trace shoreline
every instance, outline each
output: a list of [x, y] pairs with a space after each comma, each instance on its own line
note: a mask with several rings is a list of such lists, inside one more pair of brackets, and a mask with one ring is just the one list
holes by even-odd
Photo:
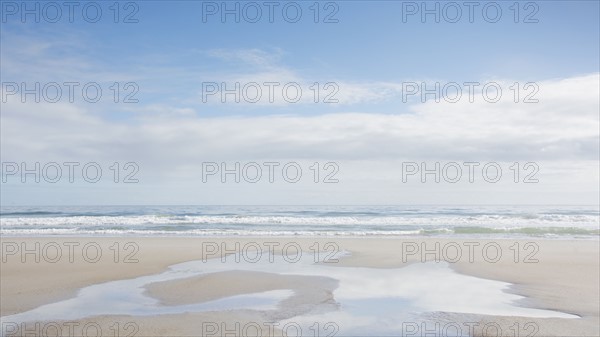
[[532, 235], [500, 234], [433, 234], [429, 235], [421, 234], [384, 234], [348, 235], [344, 234], [334, 235], [330, 234], [316, 235], [244, 235], [187, 235], [175, 234], [171, 235], [159, 234], [155, 234], [141, 235], [136, 233], [128, 235], [118, 234], [74, 234], [70, 235], [66, 234], [33, 234], [29, 235], [17, 234], [4, 234], [0, 235], [1, 240], [12, 239], [45, 239], [56, 238], [63, 239], [70, 238], [83, 239], [102, 238], [125, 239], [149, 239], [153, 238], [162, 239], [195, 239], [199, 240], [214, 239], [255, 239], [264, 240], [272, 238], [279, 239], [317, 239], [321, 240], [328, 239], [356, 239], [360, 240], [365, 239], [392, 240], [407, 239], [437, 239], [448, 240], [452, 239], [463, 240], [470, 239], [493, 240], [516, 240], [520, 241], [529, 240], [566, 241], [596, 241], [600, 242], [600, 235], [573, 236], [565, 235], [542, 235], [536, 236]]
[[[302, 251], [327, 253], [335, 250], [351, 252], [351, 256], [339, 259], [333, 266], [337, 268], [359, 267], [381, 269], [400, 268], [425, 261], [434, 261], [437, 257], [430, 251], [439, 245], [439, 259], [450, 263], [450, 268], [460, 274], [513, 284], [509, 291], [527, 298], [520, 304], [528, 307], [569, 313], [581, 316], [577, 320], [475, 315], [448, 312], [437, 314], [441, 321], [450, 317], [457, 322], [477, 316], [480, 321], [496, 322], [507, 328], [516, 323], [523, 325], [530, 321], [536, 322], [540, 335], [594, 336], [598, 334], [599, 273], [598, 264], [599, 245], [597, 240], [562, 240], [535, 238], [521, 239], [500, 239], [421, 237], [383, 238], [363, 237], [261, 237], [210, 237], [52, 237], [32, 238], [3, 237], [1, 304], [2, 317], [30, 310], [43, 305], [74, 297], [80, 289], [99, 283], [159, 274], [175, 264], [206, 259], [232, 259], [231, 251], [246, 252], [244, 259], [255, 258], [257, 250], [272, 246], [293, 248], [300, 247]], [[177, 287], [169, 286], [168, 282], [152, 286], [159, 289], [167, 303], [173, 304], [186, 297], [185, 287], [192, 287], [197, 299], [215, 298], [214, 288], [223, 285], [222, 293], [241, 294], [258, 290], [279, 289], [298, 283], [290, 278], [258, 274], [245, 274], [262, 285], [248, 288], [239, 284], [240, 275], [232, 272], [213, 276], [209, 283], [201, 278], [169, 282], [183, 282]], [[139, 329], [138, 335], [149, 336], [168, 334], [188, 335], [199, 327], [186, 327], [182, 317], [195, 317], [201, 321], [206, 317], [218, 317], [221, 321], [250, 322], [264, 314], [242, 311], [168, 315], [115, 317], [103, 315], [81, 321], [107, 322], [116, 317], [121, 322], [136, 322]], [[36, 253], [6, 255], [6, 249], [16, 248], [13, 243], [33, 251], [39, 244], [39, 263], [35, 262]], [[68, 255], [65, 250], [59, 260], [55, 257], [56, 246], [73, 249]], [[332, 291], [331, 286], [323, 288], [316, 285], [326, 283], [316, 279], [310, 281], [314, 288]], [[313, 300], [320, 303], [332, 299], [322, 293]], [[280, 263], [285, 263], [283, 251], [273, 249]], [[99, 247], [103, 254], [95, 263], [92, 254]], [[488, 256], [479, 254], [477, 248], [488, 245]], [[497, 261], [491, 250], [499, 248], [503, 254]], [[308, 304], [288, 303], [304, 309], [297, 312], [305, 312]], [[88, 246], [87, 260], [79, 249]], [[458, 248], [462, 250], [459, 260], [452, 252]], [[205, 290], [199, 284], [211, 285]]]

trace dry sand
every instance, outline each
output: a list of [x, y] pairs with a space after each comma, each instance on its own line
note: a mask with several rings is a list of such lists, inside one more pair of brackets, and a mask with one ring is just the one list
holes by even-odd
[[[438, 258], [449, 262], [456, 271], [469, 275], [513, 283], [512, 291], [527, 298], [524, 306], [555, 310], [579, 315], [582, 319], [537, 319], [517, 317], [498, 317], [453, 313], [431, 313], [432, 317], [442, 322], [480, 322], [474, 335], [495, 335], [494, 324], [498, 324], [505, 336], [515, 336], [515, 326], [520, 337], [535, 331], [535, 336], [600, 336], [599, 241], [530, 239], [526, 240], [452, 239], [430, 238], [183, 238], [2, 238], [1, 291], [0, 310], [2, 316], [23, 312], [44, 304], [75, 296], [78, 289], [97, 283], [160, 273], [173, 264], [205, 258], [220, 258], [221, 254], [206, 254], [206, 247], [235, 247], [236, 242], [252, 251], [255, 243], [263, 248], [265, 242], [278, 242], [281, 247], [289, 243], [297, 243], [306, 251], [314, 251], [316, 241], [321, 250], [330, 251], [336, 249], [349, 251], [352, 255], [332, 265], [379, 268], [395, 268], [436, 258], [434, 253], [422, 254], [421, 248], [433, 249], [439, 244]], [[282, 303], [285, 314], [236, 311], [154, 316], [150, 317], [112, 316], [92, 317], [80, 322], [79, 329], [86, 323], [100, 324], [103, 335], [112, 336], [118, 327], [120, 337], [132, 332], [137, 336], [199, 336], [211, 324], [224, 324], [231, 328], [237, 321], [242, 328], [253, 321], [263, 326], [263, 335], [267, 335], [268, 327], [263, 323], [286, 318], [291, 314], [303, 315], [317, 305], [336, 305], [332, 293], [336, 286], [330, 279], [311, 276], [276, 275], [257, 272], [229, 271], [185, 279], [151, 284], [146, 292], [167, 305], [191, 303], [239, 294], [280, 289], [293, 289], [296, 295]], [[7, 249], [18, 247], [32, 249], [39, 243], [39, 263], [35, 262], [35, 254], [7, 254]], [[62, 256], [57, 259], [53, 249], [57, 246], [62, 247]], [[95, 247], [100, 247], [102, 254], [94, 263], [95, 251]], [[81, 248], [87, 244], [90, 248], [84, 260]], [[487, 255], [481, 249], [488, 243]], [[497, 246], [502, 251], [501, 257], [496, 254]], [[492, 328], [482, 332], [485, 323]], [[73, 247], [73, 254], [68, 254], [69, 245]], [[456, 247], [460, 248], [461, 256], [456, 255]], [[335, 245], [324, 246], [333, 241]], [[80, 246], [72, 246], [75, 241]], [[276, 248], [275, 254], [282, 252]]]

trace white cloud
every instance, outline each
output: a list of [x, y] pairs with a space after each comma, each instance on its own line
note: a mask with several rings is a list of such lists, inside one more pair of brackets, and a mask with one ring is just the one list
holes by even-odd
[[[389, 203], [416, 200], [435, 202], [454, 201], [527, 202], [585, 201], [596, 204], [598, 199], [599, 113], [600, 74], [594, 74], [539, 82], [538, 104], [513, 103], [510, 91], [504, 91], [507, 98], [493, 104], [477, 98], [473, 104], [464, 99], [456, 103], [428, 101], [424, 104], [414, 100], [392, 107], [402, 93], [402, 83], [338, 81], [340, 106], [348, 111], [329, 114], [317, 111], [320, 105], [310, 107], [310, 114], [207, 117], [196, 117], [200, 92], [191, 90], [193, 104], [170, 106], [168, 102], [130, 105], [126, 110], [135, 112], [132, 116], [121, 117], [102, 110], [111, 106], [80, 103], [20, 103], [17, 98], [2, 104], [0, 160], [17, 162], [56, 161], [138, 162], [145, 178], [144, 193], [133, 193], [140, 203], [173, 200], [178, 203], [208, 202], [213, 203], [304, 203], [308, 200], [318, 203]], [[527, 187], [506, 185], [499, 189], [488, 186], [430, 187], [404, 185], [398, 182], [400, 161], [464, 161], [539, 162], [544, 175], [548, 177], [546, 184]], [[305, 163], [335, 161], [339, 163], [342, 182], [334, 186], [306, 185], [295, 187], [297, 194], [290, 195], [290, 186], [212, 186], [198, 185], [201, 162], [268, 161], [266, 160], [300, 161]], [[213, 50], [207, 54], [231, 62], [241, 62], [249, 67], [243, 72], [221, 72], [214, 78], [227, 82], [298, 82], [306, 88], [316, 81], [323, 83], [332, 79], [316, 79], [278, 63], [283, 52], [253, 49], [242, 51]], [[76, 60], [59, 61], [55, 58], [41, 62], [56, 41], [39, 41], [22, 50], [26, 56], [3, 52], [2, 69], [19, 69], [27, 81], [42, 68], [52, 69], [42, 74], [71, 80], [93, 75], [107, 81], [131, 78], [126, 74], [95, 71], [99, 65]], [[195, 73], [175, 68], [153, 70], [161, 76], [183, 75], [194, 83]], [[359, 110], [352, 104], [388, 102], [386, 113], [373, 113], [366, 104]], [[499, 82], [505, 89], [515, 81], [507, 79]], [[312, 96], [306, 94], [300, 103], [312, 103]], [[199, 194], [185, 189], [187, 185], [195, 186]], [[115, 192], [106, 192], [106, 200], [116, 197]], [[278, 96], [275, 106], [286, 104]], [[411, 191], [410, 195], [399, 195], [399, 191]], [[488, 197], [497, 192], [499, 197]]]
[[[528, 158], [533, 160], [598, 159], [598, 74], [574, 78], [540, 83], [539, 104], [525, 104], [506, 101], [493, 104], [482, 101], [457, 103], [431, 102], [410, 105], [411, 113], [395, 114], [341, 113], [312, 116], [284, 115], [195, 118], [192, 109], [176, 109], [163, 106], [148, 106], [147, 111], [156, 113], [140, 116], [137, 120], [111, 121], [102, 119], [88, 111], [86, 105], [59, 104], [5, 103], [2, 116], [3, 157], [39, 156], [43, 154], [24, 151], [22, 147], [45, 148], [46, 155], [62, 157], [65, 148], [95, 148], [109, 157], [114, 150], [128, 153], [127, 148], [143, 145], [171, 158], [188, 162], [195, 155], [224, 158], [315, 157], [332, 159], [407, 158], [436, 158], [495, 159]], [[113, 143], [119, 146], [110, 150]]]
[[204, 52], [207, 56], [218, 58], [227, 61], [240, 61], [249, 65], [267, 68], [273, 67], [280, 59], [284, 52], [279, 48], [273, 48], [270, 52], [256, 48], [250, 49], [212, 49]]

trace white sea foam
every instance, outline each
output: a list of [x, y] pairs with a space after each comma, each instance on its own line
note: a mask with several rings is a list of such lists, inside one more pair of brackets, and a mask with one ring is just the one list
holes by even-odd
[[142, 226], [156, 224], [174, 225], [179, 224], [244, 224], [267, 225], [275, 224], [286, 225], [426, 225], [482, 225], [494, 224], [498, 226], [508, 226], [513, 227], [526, 225], [545, 226], [561, 226], [565, 225], [598, 226], [598, 216], [592, 215], [553, 215], [529, 216], [511, 216], [489, 215], [467, 216], [431, 216], [427, 217], [387, 216], [383, 217], [315, 216], [181, 216], [140, 215], [136, 216], [82, 216], [60, 217], [6, 217], [0, 218], [0, 222], [3, 227], [30, 226], [58, 226], [62, 225], [71, 226], [92, 226], [105, 225]]
[[595, 207], [550, 207], [524, 208], [520, 207], [456, 208], [430, 207], [413, 208], [386, 206], [366, 206], [362, 207], [340, 206], [284, 207], [268, 206], [170, 206], [158, 207], [140, 206], [116, 207], [98, 207], [44, 208], [36, 209], [3, 207], [0, 216], [0, 234], [5, 235], [167, 235], [200, 236], [228, 235], [239, 236], [256, 235], [271, 236], [276, 235], [291, 236], [295, 235], [312, 236], [426, 235], [479, 234], [492, 235], [497, 234], [549, 236], [598, 236], [600, 232], [600, 216]]

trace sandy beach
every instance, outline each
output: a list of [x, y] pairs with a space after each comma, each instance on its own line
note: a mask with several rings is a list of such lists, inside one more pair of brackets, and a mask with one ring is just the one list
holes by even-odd
[[[32, 330], [41, 335], [67, 335], [71, 332], [101, 331], [101, 335], [140, 336], [223, 336], [231, 329], [242, 335], [281, 335], [286, 324], [297, 322], [316, 313], [335, 312], [340, 306], [334, 293], [339, 286], [334, 276], [303, 275], [295, 263], [299, 248], [303, 254], [318, 252], [321, 264], [325, 263], [334, 273], [349, 268], [377, 272], [435, 263], [446, 264], [455, 274], [510, 283], [509, 293], [524, 296], [517, 306], [568, 314], [575, 318], [553, 318], [479, 314], [470, 312], [434, 312], [422, 313], [429, 323], [438, 322], [440, 335], [459, 325], [464, 333], [479, 336], [492, 335], [513, 336], [517, 331], [520, 336], [599, 336], [599, 242], [590, 240], [507, 239], [405, 238], [164, 238], [58, 237], [28, 238], [3, 237], [2, 244], [1, 315], [6, 336], [21, 336]], [[112, 308], [105, 308], [106, 314], [79, 318], [75, 320], [47, 320], [37, 325], [33, 322], [18, 324], [5, 317], [29, 311], [43, 305], [75, 297], [80, 289], [105, 282], [129, 279], [163, 273], [172, 265], [193, 261], [206, 261], [206, 274], [149, 283], [144, 288], [144, 295], [155, 299], [162, 307], [191, 305], [252, 294], [292, 290], [294, 294], [277, 303], [277, 309], [253, 310], [245, 308], [153, 315], [114, 315]], [[394, 335], [426, 335], [425, 328], [417, 319], [402, 325], [404, 330]], [[317, 322], [321, 336], [335, 331], [327, 322]], [[280, 268], [289, 268], [291, 273], [276, 273]], [[260, 263], [268, 269], [253, 268], [253, 263]], [[334, 322], [344, 331], [344, 321]], [[304, 330], [302, 335], [312, 335], [313, 331]], [[287, 335], [297, 335], [293, 330], [287, 329]], [[457, 287], [456, 292], [466, 291]]]
[[425, 1], [363, 0], [239, 1], [151, 0], [78, 1], [0, 0], [0, 337], [396, 337], [600, 337], [600, 0], [494, 1]]

